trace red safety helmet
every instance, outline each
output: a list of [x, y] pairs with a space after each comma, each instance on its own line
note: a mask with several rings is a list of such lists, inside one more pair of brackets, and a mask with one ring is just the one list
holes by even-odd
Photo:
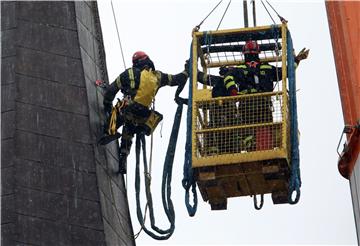
[[243, 47], [243, 54], [259, 54], [260, 52], [260, 47], [258, 43], [257, 42], [253, 40], [248, 40], [250, 41], [246, 41], [245, 45]]
[[138, 51], [134, 53], [132, 57], [132, 61], [134, 65], [135, 64], [138, 63], [138, 62], [146, 59], [149, 58], [147, 54], [145, 52], [141, 51]]

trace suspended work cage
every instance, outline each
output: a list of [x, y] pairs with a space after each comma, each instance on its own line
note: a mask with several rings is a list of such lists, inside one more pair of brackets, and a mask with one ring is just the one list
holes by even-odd
[[[287, 77], [287, 24], [277, 25], [203, 32], [193, 32], [192, 55], [192, 125], [192, 166], [197, 184], [204, 200], [209, 202], [212, 209], [227, 209], [227, 198], [242, 196], [254, 196], [255, 200], [257, 195], [271, 194], [274, 204], [288, 203], [289, 187], [289, 181], [291, 174], [290, 129], [289, 99]], [[198, 68], [206, 74], [211, 74], [222, 66], [230, 66], [244, 64], [244, 57], [241, 51], [244, 44], [250, 39], [258, 42], [260, 46], [260, 58], [262, 62], [268, 62], [282, 70], [282, 80], [274, 84], [273, 92], [247, 94], [243, 95], [212, 98], [212, 86], [196, 83]]]

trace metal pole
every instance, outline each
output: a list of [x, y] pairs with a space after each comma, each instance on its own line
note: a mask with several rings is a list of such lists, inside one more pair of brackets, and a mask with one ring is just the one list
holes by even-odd
[[253, 17], [253, 24], [255, 28], [256, 26], [256, 11], [255, 0], [251, 0], [252, 5]]
[[248, 13], [247, 4], [247, 0], [243, 0], [244, 17], [244, 27], [248, 27], [249, 26], [248, 21]]

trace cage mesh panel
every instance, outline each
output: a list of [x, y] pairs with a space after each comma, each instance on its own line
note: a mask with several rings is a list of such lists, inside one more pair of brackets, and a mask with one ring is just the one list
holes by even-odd
[[[242, 50], [236, 50], [229, 48], [229, 51], [215, 52], [210, 52], [214, 46], [215, 48], [220, 46], [224, 47], [239, 47], [245, 45], [245, 42], [225, 42], [223, 43], [212, 44], [210, 43], [202, 46], [204, 53], [204, 58], [207, 64], [211, 64], [216, 63], [218, 64], [223, 63], [243, 61], [245, 56], [242, 54]], [[278, 48], [277, 52], [274, 50], [262, 50], [259, 55], [260, 59], [263, 59], [279, 57], [279, 61], [281, 62], [282, 50], [278, 44]], [[275, 39], [271, 38], [271, 39], [258, 40], [258, 45], [266, 44], [270, 44], [275, 47], [276, 47]], [[278, 39], [277, 42], [279, 44], [281, 43], [281, 39]]]
[[282, 101], [281, 93], [277, 95], [273, 94], [253, 94], [242, 96], [219, 98], [195, 102], [196, 116], [196, 152], [197, 158], [224, 154], [231, 154], [270, 150], [282, 147], [282, 122], [283, 118], [281, 109]]

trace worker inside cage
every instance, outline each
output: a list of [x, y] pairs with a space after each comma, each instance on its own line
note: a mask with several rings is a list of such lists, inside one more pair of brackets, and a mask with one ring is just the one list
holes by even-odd
[[[243, 46], [242, 50], [245, 60], [244, 64], [239, 65], [231, 68], [223, 72], [227, 73], [224, 76], [224, 84], [227, 90], [227, 94], [232, 96], [258, 92], [271, 92], [273, 89], [273, 83], [282, 79], [282, 69], [278, 67], [273, 66], [266, 62], [261, 62], [259, 55], [260, 53], [260, 47], [256, 40], [248, 40]], [[300, 62], [300, 61], [307, 58], [309, 53], [308, 49], [303, 48], [295, 58], [295, 68]]]
[[[220, 76], [208, 75], [199, 71], [197, 77], [198, 82], [212, 86], [212, 97], [235, 96], [257, 93], [272, 92], [274, 87], [273, 83], [282, 79], [282, 68], [273, 66], [266, 62], [261, 62], [259, 55], [260, 53], [260, 47], [256, 40], [247, 40], [241, 49], [245, 59], [244, 63], [236, 66], [226, 66], [220, 67], [219, 72]], [[214, 105], [210, 113], [210, 127], [224, 127], [234, 125], [247, 125], [273, 122], [273, 118], [272, 113], [273, 109], [271, 96], [263, 96], [261, 97], [245, 97], [238, 100], [236, 105], [230, 101], [219, 105]], [[225, 138], [234, 140], [226, 144], [232, 146], [227, 148], [230, 152], [234, 152], [236, 147], [239, 151], [251, 151], [269, 149], [273, 147], [272, 133], [270, 131], [269, 127], [260, 127], [256, 129], [248, 127], [231, 134], [233, 137], [219, 135], [215, 138], [220, 139]], [[210, 153], [222, 153], [226, 152], [219, 149], [218, 141], [212, 136], [208, 142], [212, 147], [208, 148]], [[303, 48], [295, 58], [295, 68], [304, 59], [308, 58], [309, 50]]]
[[[245, 60], [244, 64], [229, 68], [225, 71], [224, 80], [224, 85], [229, 96], [246, 95], [246, 94], [272, 92], [274, 87], [273, 83], [282, 80], [282, 68], [273, 66], [266, 62], [262, 62], [259, 57], [260, 51], [260, 47], [256, 40], [248, 40], [243, 46], [242, 50]], [[269, 96], [247, 97], [239, 101], [239, 115], [241, 124], [244, 125], [269, 123], [273, 123], [273, 114], [272, 116], [273, 107], [270, 94]], [[243, 149], [252, 151], [259, 150], [271, 149], [273, 145], [272, 133], [270, 127], [249, 128], [243, 129], [242, 135]], [[308, 49], [303, 48], [295, 58], [295, 68], [300, 62], [300, 61], [307, 58], [309, 53]]]

